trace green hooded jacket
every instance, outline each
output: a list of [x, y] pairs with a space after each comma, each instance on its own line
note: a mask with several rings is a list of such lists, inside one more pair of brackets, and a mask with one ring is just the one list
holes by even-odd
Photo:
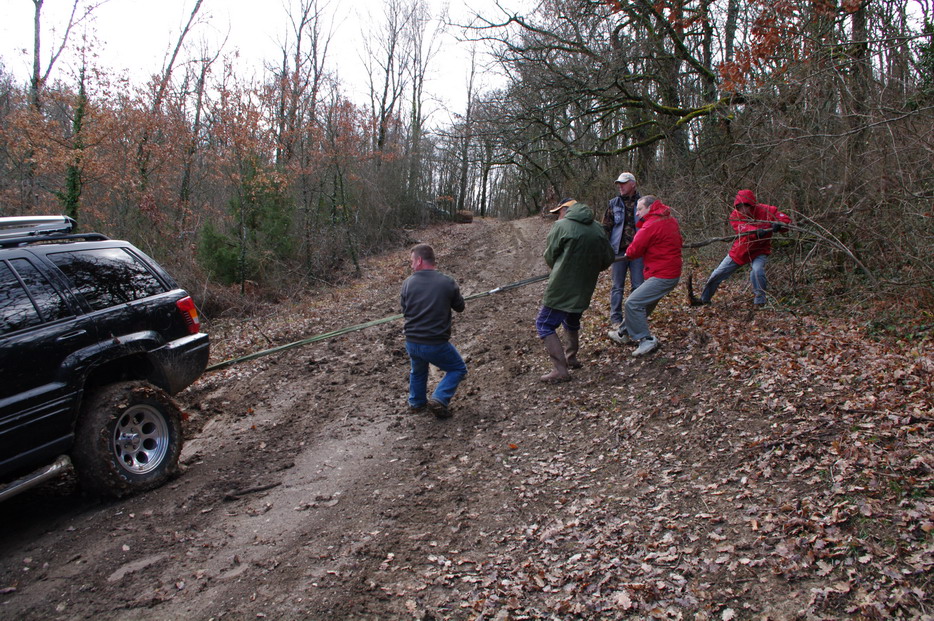
[[543, 305], [553, 309], [571, 313], [582, 313], [589, 307], [599, 274], [613, 263], [614, 254], [602, 225], [594, 221], [594, 214], [590, 207], [582, 203], [577, 203], [568, 209], [565, 217], [554, 224], [548, 236], [544, 259], [552, 269], [543, 298]]

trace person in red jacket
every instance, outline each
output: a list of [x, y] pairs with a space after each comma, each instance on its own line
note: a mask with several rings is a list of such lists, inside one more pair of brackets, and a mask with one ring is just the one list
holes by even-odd
[[636, 234], [625, 252], [628, 260], [643, 258], [645, 281], [628, 296], [624, 303], [625, 313], [623, 322], [620, 328], [609, 331], [609, 337], [617, 343], [639, 343], [633, 355], [637, 357], [644, 356], [656, 350], [659, 346], [658, 340], [650, 333], [647, 319], [661, 299], [675, 288], [679, 281], [682, 268], [682, 247], [683, 241], [677, 219], [671, 213], [670, 209], [654, 196], [649, 195], [639, 199], [637, 206], [638, 221]]
[[734, 201], [734, 209], [729, 217], [729, 222], [738, 235], [728, 254], [708, 278], [700, 299], [701, 304], [709, 304], [720, 284], [732, 275], [741, 265], [750, 264], [751, 272], [750, 278], [754, 294], [754, 304], [759, 307], [766, 303], [767, 278], [765, 272], [765, 268], [771, 249], [772, 234], [786, 230], [783, 225], [792, 223], [791, 218], [778, 210], [775, 206], [758, 203], [755, 194], [750, 190], [739, 190]]

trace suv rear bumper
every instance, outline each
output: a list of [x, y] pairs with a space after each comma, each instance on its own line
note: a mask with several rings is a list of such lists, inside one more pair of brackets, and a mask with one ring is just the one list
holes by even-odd
[[172, 341], [153, 351], [149, 354], [158, 359], [160, 363], [157, 368], [162, 369], [165, 374], [165, 388], [169, 394], [174, 395], [187, 387], [200, 377], [208, 363], [210, 346], [208, 333], [198, 333]]

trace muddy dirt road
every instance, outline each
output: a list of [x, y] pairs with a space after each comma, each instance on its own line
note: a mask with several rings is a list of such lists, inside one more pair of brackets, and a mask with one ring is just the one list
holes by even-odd
[[[783, 533], [782, 506], [800, 501], [816, 472], [757, 446], [780, 425], [794, 425], [797, 413], [716, 390], [724, 376], [704, 354], [718, 348], [716, 338], [693, 321], [670, 319], [683, 307], [682, 295], [656, 311], [662, 350], [648, 361], [637, 361], [606, 339], [606, 273], [581, 338], [583, 367], [563, 386], [541, 386], [537, 380], [548, 364], [532, 327], [544, 283], [476, 299], [455, 320], [454, 339], [470, 370], [453, 403], [454, 418], [444, 421], [406, 411], [407, 363], [399, 322], [387, 323], [209, 374], [178, 398], [189, 415], [183, 475], [161, 489], [126, 500], [101, 502], [81, 497], [71, 479], [55, 482], [0, 505], [0, 619], [278, 619], [765, 618], [837, 618], [856, 592], [829, 588], [859, 569], [831, 563], [796, 573], [788, 568], [805, 554], [793, 546], [776, 554]], [[345, 288], [249, 321], [210, 323], [216, 360], [398, 313], [398, 287], [408, 273], [408, 252], [401, 250], [366, 262], [364, 277]], [[540, 253], [551, 221], [532, 218], [508, 223], [482, 220], [415, 231], [412, 236], [435, 245], [441, 270], [457, 278], [465, 296], [547, 272]], [[748, 489], [753, 471], [761, 489]]]
[[[542, 287], [538, 286], [476, 301], [457, 321], [455, 341], [471, 365], [470, 377], [462, 385], [453, 420], [440, 422], [427, 415], [414, 417], [406, 411], [407, 365], [399, 322], [386, 324], [212, 374], [178, 398], [190, 416], [184, 475], [163, 489], [124, 501], [100, 503], [81, 498], [71, 481], [62, 481], [3, 506], [3, 594], [0, 615], [8, 618], [188, 618], [367, 614], [398, 610], [390, 603], [396, 596], [378, 575], [421, 557], [450, 555], [449, 545], [471, 531], [465, 550], [481, 530], [508, 524], [511, 512], [501, 512], [496, 492], [462, 476], [483, 460], [471, 453], [491, 451], [481, 431], [517, 414], [510, 407], [516, 387], [526, 391], [542, 362], [529, 332], [529, 321]], [[442, 269], [460, 280], [465, 296], [546, 271], [539, 254], [548, 222], [534, 218], [506, 228], [479, 223], [457, 229], [438, 247]], [[406, 252], [399, 253], [344, 294], [346, 299], [282, 319], [305, 326], [260, 326], [256, 332], [279, 329], [296, 338], [398, 313], [398, 286], [408, 273]], [[469, 522], [479, 512], [495, 518], [481, 529]], [[492, 439], [494, 452], [504, 450], [503, 440]], [[256, 348], [269, 347], [257, 337]], [[385, 599], [385, 608], [370, 604]]]

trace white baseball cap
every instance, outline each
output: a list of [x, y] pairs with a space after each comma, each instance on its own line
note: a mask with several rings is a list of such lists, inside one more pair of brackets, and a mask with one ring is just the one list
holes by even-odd
[[635, 182], [636, 180], [634, 176], [631, 172], [622, 172], [616, 180], [615, 183], [621, 183], [619, 184], [630, 182]]

